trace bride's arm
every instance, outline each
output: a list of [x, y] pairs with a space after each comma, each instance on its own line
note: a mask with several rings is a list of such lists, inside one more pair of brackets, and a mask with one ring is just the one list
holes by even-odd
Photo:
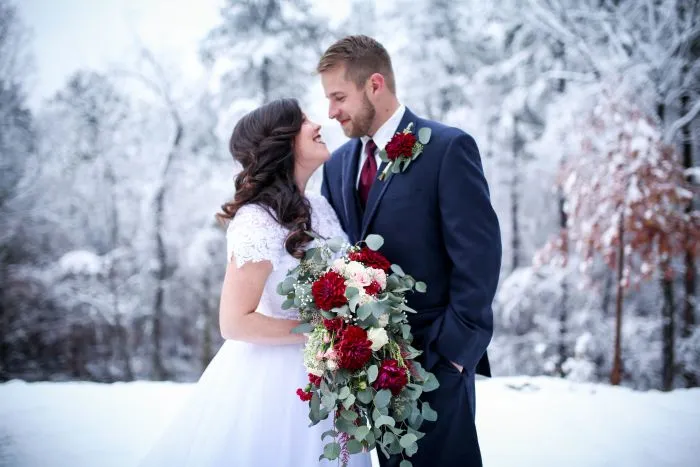
[[231, 257], [226, 270], [222, 288], [219, 313], [220, 330], [223, 338], [229, 340], [235, 340], [268, 345], [302, 343], [305, 339], [304, 334], [292, 334], [291, 330], [301, 323], [296, 320], [280, 319], [267, 316], [255, 311], [260, 301], [266, 281], [272, 271], [272, 265], [270, 261], [247, 262], [240, 268], [236, 266], [235, 258]]

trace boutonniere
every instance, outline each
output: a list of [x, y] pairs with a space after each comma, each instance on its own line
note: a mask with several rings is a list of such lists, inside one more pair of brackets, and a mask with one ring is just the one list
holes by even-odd
[[419, 129], [417, 138], [412, 131], [413, 121], [401, 132], [397, 132], [387, 144], [385, 148], [380, 151], [379, 155], [382, 161], [388, 163], [385, 167], [378, 179], [384, 181], [389, 173], [397, 173], [405, 171], [409, 166], [422, 152], [425, 145], [429, 142], [431, 134], [431, 129], [426, 127]]

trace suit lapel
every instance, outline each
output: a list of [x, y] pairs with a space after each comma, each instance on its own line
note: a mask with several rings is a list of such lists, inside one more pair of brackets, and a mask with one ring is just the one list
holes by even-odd
[[349, 152], [344, 159], [342, 181], [343, 203], [345, 211], [345, 217], [348, 221], [350, 230], [348, 233], [352, 244], [356, 243], [359, 239], [360, 227], [360, 209], [357, 198], [355, 183], [357, 176], [357, 168], [359, 161], [359, 154], [362, 146], [360, 138], [354, 139]]
[[[384, 181], [377, 179], [387, 165], [384, 161], [380, 166], [377, 172], [377, 177], [371, 187], [368, 197], [367, 205], [362, 218], [362, 226], [359, 239], [363, 239], [367, 236], [367, 231], [372, 220], [376, 213], [379, 204], [395, 175], [390, 172]], [[413, 131], [416, 132], [417, 118], [407, 107], [396, 132], [399, 132], [406, 128], [410, 122], [414, 122], [414, 126]]]

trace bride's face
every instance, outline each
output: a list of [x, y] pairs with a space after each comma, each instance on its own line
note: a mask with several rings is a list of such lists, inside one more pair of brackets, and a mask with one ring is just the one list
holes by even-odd
[[297, 165], [307, 169], [314, 170], [330, 158], [330, 153], [320, 133], [321, 126], [310, 120], [304, 114], [304, 119], [301, 128], [294, 141], [295, 155], [295, 161]]

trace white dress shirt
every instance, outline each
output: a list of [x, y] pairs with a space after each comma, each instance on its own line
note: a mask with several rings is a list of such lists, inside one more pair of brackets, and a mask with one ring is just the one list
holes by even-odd
[[379, 169], [382, 162], [378, 154], [387, 144], [398, 130], [398, 127], [405, 113], [405, 107], [402, 103], [390, 118], [378, 129], [373, 137], [367, 136], [361, 137], [362, 146], [360, 155], [356, 181], [356, 188], [358, 187], [362, 169], [367, 157], [365, 150], [367, 142], [372, 139], [376, 145], [377, 149], [374, 156], [377, 164], [377, 177], [379, 174]]

